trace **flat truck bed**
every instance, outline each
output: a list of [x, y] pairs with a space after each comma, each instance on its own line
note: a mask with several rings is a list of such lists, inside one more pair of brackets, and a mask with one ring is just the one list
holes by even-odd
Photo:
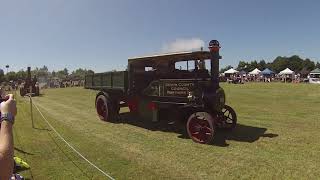
[[126, 71], [118, 71], [116, 72], [111, 72], [97, 73], [85, 76], [85, 84], [84, 88], [88, 89], [101, 90], [119, 90], [123, 91], [123, 93], [127, 92], [128, 86], [128, 72]]

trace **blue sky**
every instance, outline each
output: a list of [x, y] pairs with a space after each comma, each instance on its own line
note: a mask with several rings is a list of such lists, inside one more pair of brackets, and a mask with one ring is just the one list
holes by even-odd
[[222, 1], [160, 0], [52, 0], [48, 1], [38, 0], [4, 1], [0, 0], [0, 68], [4, 69], [5, 64], [9, 64], [11, 70], [26, 69], [26, 66], [39, 67], [47, 65], [51, 71], [66, 67], [72, 70], [79, 67], [92, 69], [99, 72], [115, 69], [125, 69], [128, 57], [157, 53], [170, 49], [174, 43], [181, 42], [191, 43], [195, 40], [202, 41], [206, 44], [212, 39], [218, 39], [222, 45], [221, 54], [223, 58], [219, 66], [237, 65], [240, 60], [257, 60], [264, 59], [269, 62], [279, 55], [288, 56], [295, 54], [315, 60], [320, 60], [320, 1], [298, 1], [288, 0], [278, 1], [274, 0], [262, 1], [253, 0], [233, 1]]

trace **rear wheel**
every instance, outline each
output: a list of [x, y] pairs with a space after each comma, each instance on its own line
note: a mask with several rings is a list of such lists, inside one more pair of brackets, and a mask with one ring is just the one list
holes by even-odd
[[111, 100], [106, 96], [104, 95], [99, 95], [96, 99], [96, 107], [97, 113], [100, 119], [104, 121], [110, 121], [114, 119], [116, 114], [114, 107]]
[[213, 140], [215, 132], [214, 120], [212, 116], [209, 113], [205, 112], [195, 112], [197, 113], [193, 113], [188, 119], [187, 126], [187, 131], [190, 138], [195, 142], [205, 144], [210, 144]]

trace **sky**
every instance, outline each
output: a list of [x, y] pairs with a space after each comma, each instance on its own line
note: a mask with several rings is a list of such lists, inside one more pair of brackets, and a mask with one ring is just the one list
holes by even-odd
[[9, 71], [24, 69], [28, 66], [35, 67], [47, 66], [50, 71], [62, 69], [66, 66], [71, 71], [78, 68], [92, 69], [97, 72], [102, 72], [115, 69], [123, 71], [126, 67], [128, 58], [137, 56], [155, 54], [170, 51], [198, 50], [202, 45], [206, 48], [209, 41], [213, 39], [219, 40], [221, 45], [220, 53], [223, 58], [220, 62], [220, 68], [229, 65], [236, 66], [240, 60], [262, 60], [271, 61], [278, 56], [290, 56], [295, 54], [316, 61], [320, 61], [320, 1], [312, 0], [308, 1], [282, 0], [240, 0], [223, 0], [219, 1], [209, 0], [119, 0], [10, 0], [5, 1], [0, 0], [0, 68], [5, 70], [5, 65], [10, 65]]

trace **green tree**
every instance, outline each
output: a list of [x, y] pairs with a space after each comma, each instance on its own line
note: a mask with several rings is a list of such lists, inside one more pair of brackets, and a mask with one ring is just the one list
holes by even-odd
[[48, 70], [47, 66], [44, 65], [43, 67], [39, 69], [41, 71], [48, 72]]
[[44, 66], [37, 71], [36, 76], [39, 77], [44, 77], [48, 78], [49, 74], [49, 72], [47, 66], [44, 65]]
[[305, 68], [310, 71], [314, 69], [315, 69], [315, 63], [309, 59], [308, 58], [304, 60], [303, 59], [302, 66], [304, 68]]
[[19, 70], [16, 74], [17, 79], [21, 79], [21, 80], [25, 79], [27, 75], [26, 70], [25, 72], [22, 68], [21, 70]]
[[251, 71], [255, 69], [256, 68], [258, 68], [258, 62], [255, 60], [253, 61], [249, 64], [248, 71]]
[[265, 60], [262, 60], [258, 63], [257, 68], [260, 69], [261, 71], [264, 70], [266, 68], [266, 64]]
[[0, 71], [0, 83], [3, 82], [5, 77], [4, 76], [4, 72], [1, 68]]
[[250, 64], [244, 61], [239, 61], [239, 63], [237, 67], [237, 70], [240, 71], [244, 70], [244, 71], [248, 72], [249, 65]]
[[68, 74], [69, 76], [68, 69], [66, 68], [62, 69], [64, 70], [60, 70], [56, 72], [56, 76], [61, 79], [63, 79], [63, 80], [67, 78]]
[[16, 81], [17, 79], [16, 73], [13, 71], [11, 71], [7, 73], [6, 76], [6, 80], [9, 81]]
[[268, 68], [272, 70], [273, 71], [272, 63], [270, 62], [269, 62], [266, 64], [266, 68]]
[[89, 70], [88, 69], [87, 74], [94, 74], [94, 71], [93, 70]]
[[303, 67], [302, 63], [303, 61], [299, 56], [295, 55], [288, 58], [288, 68], [289, 68], [294, 71], [296, 72], [301, 71]]
[[[277, 73], [281, 71], [286, 68], [289, 68], [294, 71], [297, 72], [301, 71], [303, 68], [307, 68], [307, 70], [311, 70], [315, 67], [315, 63], [309, 59], [308, 58], [306, 59], [305, 60], [296, 55], [294, 55], [290, 57], [285, 57], [279, 56], [277, 57], [271, 62], [266, 63], [265, 60], [263, 60], [259, 61], [259, 63], [256, 61], [252, 61], [247, 65], [248, 67], [248, 71], [250, 71], [256, 68], [262, 70], [266, 68], [268, 68], [272, 70]], [[245, 64], [245, 62], [242, 62], [240, 60], [239, 65], [239, 66]]]
[[86, 69], [79, 68], [77, 69], [71, 73], [71, 77], [73, 78], [84, 79], [84, 77], [86, 73]]
[[278, 73], [284, 69], [287, 68], [288, 62], [288, 60], [284, 57], [278, 56], [272, 63], [272, 69], [277, 73]]
[[68, 69], [66, 68], [64, 68], [63, 71], [64, 75], [67, 76], [69, 75]]

